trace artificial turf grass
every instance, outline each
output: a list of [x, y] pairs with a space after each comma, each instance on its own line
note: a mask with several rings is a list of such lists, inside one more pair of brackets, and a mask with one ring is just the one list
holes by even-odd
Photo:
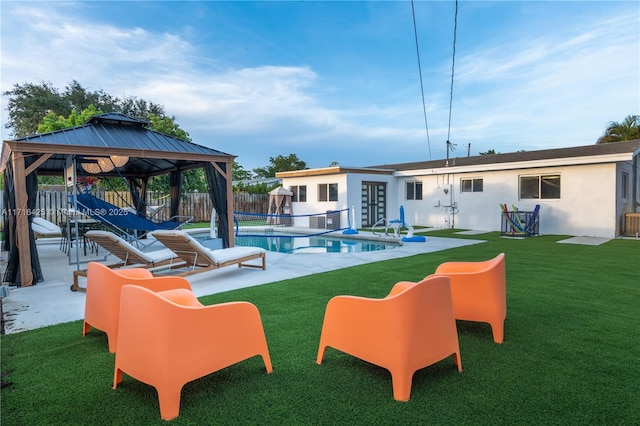
[[[637, 279], [640, 244], [635, 241], [615, 240], [598, 247], [555, 244], [560, 236], [548, 236], [522, 240], [506, 239], [492, 233], [481, 237], [488, 243], [353, 267], [200, 298], [205, 305], [244, 299], [257, 305], [261, 313], [275, 372], [267, 375], [258, 356], [185, 385], [182, 393], [181, 412], [174, 424], [371, 424], [422, 423], [525, 424], [544, 423], [571, 424], [632, 424], [638, 417], [640, 377], [636, 368], [638, 341], [637, 301], [640, 294]], [[397, 280], [418, 280], [432, 272], [439, 263], [450, 260], [486, 260], [501, 252], [506, 252], [508, 312], [503, 345], [494, 344], [489, 325], [457, 321], [464, 372], [458, 374], [451, 357], [415, 373], [410, 402], [394, 402], [389, 372], [329, 348], [320, 367], [315, 362], [325, 305], [331, 297], [340, 293], [383, 298]], [[2, 390], [2, 424], [161, 424], [155, 390], [127, 376], [117, 390], [112, 390], [113, 354], [108, 354], [106, 334], [94, 330], [83, 339], [80, 321], [2, 337], [2, 370], [12, 384]]]

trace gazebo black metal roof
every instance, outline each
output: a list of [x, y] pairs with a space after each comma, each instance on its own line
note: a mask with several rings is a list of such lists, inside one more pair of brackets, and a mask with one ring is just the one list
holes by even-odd
[[[149, 123], [115, 112], [94, 116], [83, 125], [42, 134], [37, 134], [5, 142], [23, 152], [48, 153], [53, 154], [37, 167], [40, 175], [61, 175], [65, 167], [68, 155], [75, 155], [80, 161], [84, 157], [119, 155], [128, 156], [129, 160], [126, 165], [116, 170], [104, 174], [114, 176], [152, 176], [179, 169], [186, 170], [201, 166], [203, 161], [232, 161], [235, 157], [226, 153], [151, 130], [147, 127]], [[80, 165], [77, 173], [81, 173]]]

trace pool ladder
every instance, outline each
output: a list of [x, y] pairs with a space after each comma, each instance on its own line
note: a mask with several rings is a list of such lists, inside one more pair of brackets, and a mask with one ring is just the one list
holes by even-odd
[[[371, 232], [375, 235], [382, 235], [382, 233], [377, 233], [375, 228], [384, 223], [384, 237], [390, 237], [399, 238], [399, 227], [400, 229], [399, 221], [394, 220], [387, 222], [386, 218], [382, 218], [376, 222], [371, 229]], [[389, 229], [395, 230], [392, 236], [388, 233]], [[393, 224], [397, 224], [397, 227], [394, 227]]]

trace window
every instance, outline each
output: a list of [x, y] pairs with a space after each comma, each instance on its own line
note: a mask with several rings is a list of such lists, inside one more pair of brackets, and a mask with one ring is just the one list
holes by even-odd
[[474, 178], [472, 179], [461, 179], [461, 192], [483, 192], [483, 178]]
[[629, 193], [629, 174], [625, 172], [622, 173], [621, 186], [621, 193], [622, 199], [628, 199]]
[[520, 199], [560, 199], [560, 175], [541, 175], [539, 176], [520, 176]]
[[318, 184], [318, 201], [338, 201], [338, 186], [337, 182], [332, 184]]
[[422, 182], [411, 181], [406, 183], [406, 200], [422, 200]]
[[293, 193], [292, 200], [294, 202], [306, 202], [306, 185], [302, 185], [298, 186], [291, 186], [290, 189]]

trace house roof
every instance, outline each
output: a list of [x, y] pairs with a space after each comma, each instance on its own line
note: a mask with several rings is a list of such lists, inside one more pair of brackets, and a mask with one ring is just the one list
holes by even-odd
[[4, 141], [2, 158], [9, 157], [4, 153], [7, 145], [12, 150], [26, 153], [53, 154], [37, 168], [39, 174], [60, 174], [65, 167], [67, 156], [74, 155], [80, 159], [84, 157], [96, 157], [113, 155], [128, 156], [129, 160], [126, 165], [107, 174], [129, 176], [162, 174], [175, 169], [188, 169], [198, 167], [204, 162], [218, 161], [230, 162], [236, 157], [220, 151], [170, 136], [148, 129], [148, 123], [122, 114], [112, 112], [91, 117], [84, 125], [71, 128]]
[[324, 168], [300, 170], [276, 173], [277, 177], [282, 178], [303, 177], [351, 173], [402, 175], [415, 171], [423, 171], [419, 174], [430, 173], [449, 173], [453, 171], [469, 171], [505, 169], [507, 168], [542, 167], [561, 165], [599, 163], [631, 159], [636, 155], [640, 155], [640, 139], [631, 141], [563, 148], [532, 151], [524, 151], [512, 153], [449, 158], [447, 165], [447, 159], [378, 165], [366, 167], [351, 167], [335, 166]]
[[279, 172], [275, 173], [277, 178], [302, 177], [324, 175], [341, 174], [354, 173], [377, 174], [392, 175], [394, 170], [391, 168], [373, 168], [355, 167], [335, 166], [325, 167], [326, 168], [296, 170], [292, 171]]
[[640, 139], [631, 141], [588, 145], [575, 147], [551, 149], [532, 151], [525, 151], [502, 154], [481, 155], [466, 157], [456, 157], [448, 159], [448, 165], [446, 159], [426, 161], [379, 165], [370, 167], [377, 169], [387, 169], [395, 171], [402, 171], [428, 169], [437, 169], [447, 167], [456, 167], [490, 165], [505, 163], [511, 163], [566, 159], [575, 159], [583, 157], [605, 156], [619, 154], [629, 154], [631, 158], [636, 151], [640, 151]]

